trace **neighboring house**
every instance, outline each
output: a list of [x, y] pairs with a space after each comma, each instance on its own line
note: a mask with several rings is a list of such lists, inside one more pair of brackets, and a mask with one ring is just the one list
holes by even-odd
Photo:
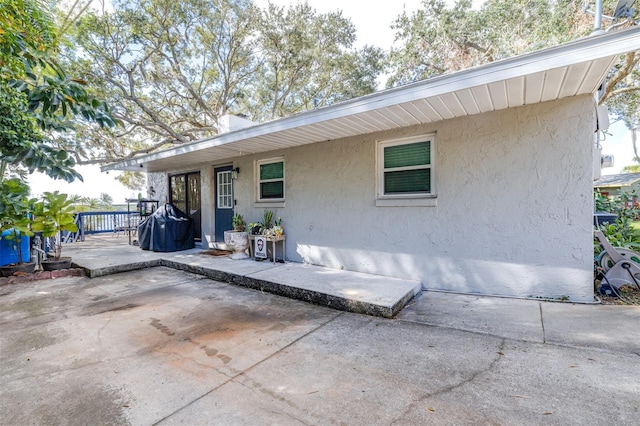
[[227, 133], [106, 167], [102, 170], [144, 171], [162, 200], [169, 200], [201, 218], [203, 246], [211, 247], [222, 241], [222, 231], [230, 228], [230, 214], [238, 211], [249, 221], [258, 221], [266, 207], [283, 219], [288, 260], [374, 274], [422, 280], [424, 288], [457, 292], [526, 297], [570, 298], [575, 301], [593, 301], [593, 153], [596, 125], [596, 107], [594, 95], [621, 54], [640, 49], [640, 28], [609, 33], [388, 90], [262, 124], [254, 124], [241, 120]]
[[[602, 194], [608, 197], [616, 197], [624, 193], [637, 193], [640, 189], [640, 173], [627, 173], [625, 174], [603, 176], [599, 179], [594, 181], [594, 189], [598, 189]], [[637, 203], [637, 196], [633, 196], [634, 203]]]

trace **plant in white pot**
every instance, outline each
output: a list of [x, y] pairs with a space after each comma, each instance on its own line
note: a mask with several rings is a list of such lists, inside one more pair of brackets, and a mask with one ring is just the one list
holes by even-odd
[[227, 231], [224, 232], [224, 239], [225, 243], [233, 252], [230, 256], [231, 259], [242, 259], [249, 258], [245, 251], [249, 248], [249, 243], [248, 234], [246, 231], [246, 223], [242, 215], [235, 213], [232, 219], [233, 230]]
[[53, 237], [52, 251], [53, 255], [49, 254], [46, 260], [43, 260], [42, 265], [43, 269], [48, 270], [65, 269], [71, 267], [71, 257], [61, 258], [62, 248], [61, 233], [64, 231], [73, 232], [77, 232], [78, 228], [75, 222], [75, 218], [73, 200], [69, 199], [67, 194], [61, 194], [57, 191], [52, 192], [44, 192], [42, 201], [35, 204], [34, 221], [31, 229], [36, 232], [42, 232], [44, 237]]

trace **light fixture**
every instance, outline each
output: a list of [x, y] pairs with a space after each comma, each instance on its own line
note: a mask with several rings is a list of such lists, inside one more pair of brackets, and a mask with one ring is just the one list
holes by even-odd
[[237, 168], [232, 169], [232, 179], [237, 179], [239, 174], [239, 167], [235, 167]]

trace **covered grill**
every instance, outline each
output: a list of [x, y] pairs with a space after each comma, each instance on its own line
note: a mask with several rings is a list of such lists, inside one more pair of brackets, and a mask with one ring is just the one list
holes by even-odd
[[167, 203], [145, 219], [138, 227], [138, 242], [140, 247], [144, 250], [150, 250], [158, 252], [170, 252], [190, 249], [195, 247], [194, 238], [194, 222], [190, 217], [171, 204]]

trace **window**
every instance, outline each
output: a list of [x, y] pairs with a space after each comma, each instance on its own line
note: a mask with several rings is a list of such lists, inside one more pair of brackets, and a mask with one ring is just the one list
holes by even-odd
[[195, 239], [199, 241], [201, 237], [201, 223], [200, 219], [201, 199], [201, 184], [199, 171], [190, 173], [173, 175], [169, 178], [169, 185], [170, 202], [175, 205], [178, 209], [187, 214], [194, 219], [195, 235]]
[[283, 201], [285, 197], [284, 189], [285, 175], [283, 159], [270, 160], [262, 160], [257, 162], [258, 186], [257, 190], [258, 196], [258, 201]]
[[388, 141], [379, 141], [378, 146], [378, 168], [378, 199], [434, 198], [435, 194], [435, 179], [433, 155], [435, 151], [435, 135], [423, 135], [421, 136]]
[[234, 206], [233, 198], [232, 177], [232, 171], [223, 171], [217, 173], [217, 209], [232, 209]]

